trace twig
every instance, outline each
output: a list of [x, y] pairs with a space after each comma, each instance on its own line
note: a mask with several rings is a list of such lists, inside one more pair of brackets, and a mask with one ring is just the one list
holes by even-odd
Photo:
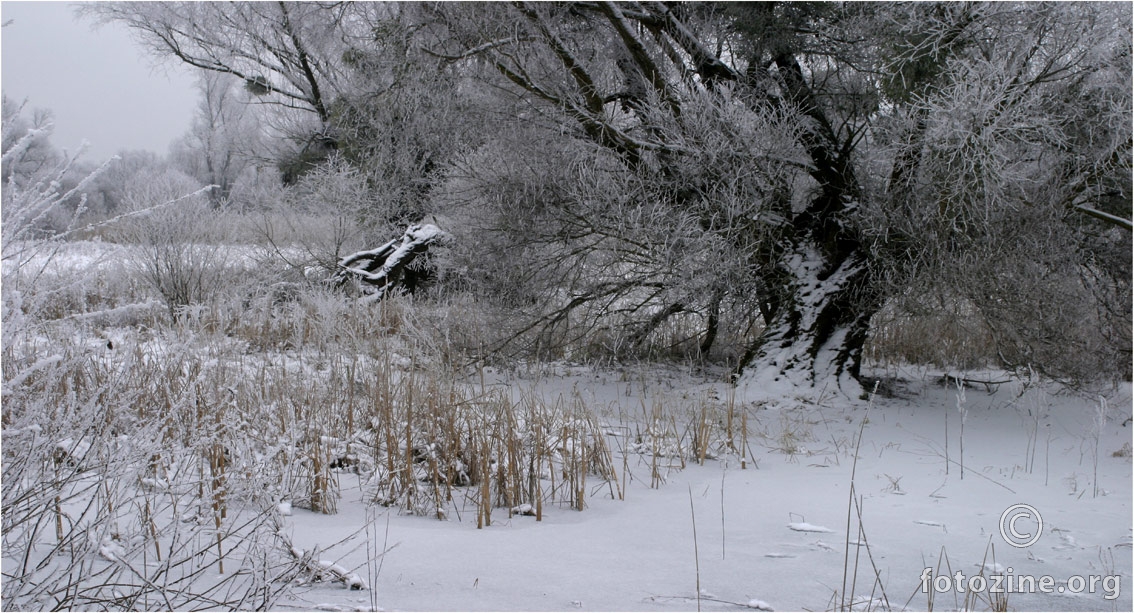
[[701, 612], [701, 589], [699, 567], [699, 557], [697, 539], [695, 516], [694, 505], [691, 484], [689, 487], [689, 495], [691, 514], [691, 521], [693, 530], [694, 546], [695, 568], [696, 584], [697, 606], [697, 610]]

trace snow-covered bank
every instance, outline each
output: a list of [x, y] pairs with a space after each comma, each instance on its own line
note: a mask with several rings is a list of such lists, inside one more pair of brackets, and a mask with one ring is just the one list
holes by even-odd
[[[614, 500], [606, 487], [592, 490], [585, 513], [547, 505], [541, 522], [521, 515], [477, 531], [472, 510], [443, 522], [366, 506], [350, 475], [342, 477], [343, 499], [334, 518], [297, 510], [287, 521], [296, 543], [303, 547], [325, 546], [347, 539], [323, 555], [373, 581], [374, 594], [319, 584], [301, 591], [294, 608], [369, 609], [372, 602], [385, 610], [687, 610], [734, 610], [766, 605], [777, 610], [831, 610], [843, 592], [861, 608], [927, 609], [931, 595], [922, 590], [924, 569], [967, 578], [999, 567], [1014, 582], [1018, 576], [1053, 577], [1052, 594], [1007, 594], [1012, 610], [1129, 610], [1131, 605], [1131, 462], [1129, 451], [1130, 386], [1108, 394], [1106, 421], [1099, 421], [1098, 401], [1050, 388], [1020, 389], [1015, 383], [964, 391], [963, 454], [957, 390], [930, 379], [909, 381], [897, 398], [878, 398], [872, 404], [832, 398], [817, 404], [752, 405], [736, 400], [749, 414], [750, 446], [756, 463], [741, 471], [737, 457], [725, 456], [669, 472], [662, 486], [652, 490], [649, 458], [630, 453], [625, 500]], [[655, 371], [635, 379], [577, 369], [534, 385], [542, 394], [581, 394], [628, 427], [645, 402], [694, 403], [727, 393], [726, 388]], [[1045, 521], [1039, 541], [1027, 548], [1012, 548], [999, 533], [1002, 513], [1020, 503], [1033, 506]], [[935, 610], [962, 608], [967, 593], [933, 593]], [[848, 508], [852, 469], [861, 512], [852, 513], [848, 546]], [[611, 437], [618, 465], [630, 436]], [[393, 548], [368, 566], [366, 552]], [[1031, 525], [1023, 520], [1011, 526], [1026, 533]], [[855, 467], [856, 436], [863, 434]], [[698, 564], [702, 599], [697, 600]]]

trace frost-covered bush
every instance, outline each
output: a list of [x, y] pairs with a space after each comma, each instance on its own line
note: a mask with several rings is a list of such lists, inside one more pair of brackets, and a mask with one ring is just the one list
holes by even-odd
[[[142, 345], [142, 333], [112, 332], [95, 326], [122, 325], [121, 316], [136, 305], [113, 306], [136, 297], [113, 269], [104, 277], [90, 274], [108, 253], [66, 242], [75, 232], [54, 230], [43, 221], [59, 214], [80, 216], [85, 198], [82, 194], [98, 173], [64, 187], [74, 159], [63, 159], [32, 174], [11, 174], [3, 190], [2, 345], [0, 349], [2, 508], [3, 600], [7, 609], [125, 609], [270, 608], [302, 564], [280, 540], [272, 509], [234, 495], [227, 486], [225, 445], [237, 448], [248, 445], [223, 421], [225, 404], [201, 395], [204, 374], [185, 353], [156, 354]], [[20, 139], [5, 143], [5, 166], [48, 133], [33, 129]], [[97, 252], [93, 263], [70, 266], [91, 252]], [[99, 305], [88, 304], [90, 291], [102, 291]], [[78, 213], [67, 206], [77, 200]], [[113, 223], [138, 219], [129, 215]]]
[[27, 129], [22, 137], [9, 139], [9, 134], [20, 127], [18, 114], [5, 113], [3, 128], [5, 139], [2, 157], [5, 179], [0, 210], [0, 260], [2, 264], [2, 287], [3, 345], [5, 352], [34, 325], [36, 315], [48, 302], [37, 292], [44, 274], [70, 232], [57, 230], [51, 221], [68, 215], [67, 203], [78, 201], [78, 210], [70, 214], [71, 221], [65, 225], [72, 227], [85, 206], [84, 188], [94, 180], [106, 165], [75, 183], [71, 178], [75, 157], [49, 158], [44, 164], [26, 168], [22, 164], [30, 151], [42, 148], [51, 132], [51, 126]]
[[298, 563], [281, 547], [272, 507], [247, 498], [230, 484], [226, 449], [247, 447], [239, 429], [230, 429], [225, 418], [226, 404], [214, 400], [215, 390], [199, 385], [206, 372], [183, 351], [153, 356], [141, 351], [92, 351], [89, 346], [58, 338], [42, 347], [6, 347], [3, 389], [3, 595], [8, 607], [26, 610], [63, 609], [111, 609], [270, 608], [299, 570]]
[[140, 172], [130, 179], [126, 192], [127, 217], [116, 223], [123, 239], [140, 246], [141, 252], [135, 262], [136, 272], [156, 290], [165, 302], [171, 316], [180, 317], [188, 306], [207, 302], [222, 289], [230, 275], [231, 251], [225, 244], [233, 229], [232, 220], [223, 213], [213, 210], [197, 184], [190, 178], [178, 172], [166, 169], [150, 169]]
[[372, 248], [388, 240], [402, 230], [376, 222], [380, 216], [375, 214], [377, 207], [364, 175], [337, 156], [332, 157], [306, 173], [296, 184], [282, 191], [277, 202], [262, 213], [257, 225], [260, 237], [280, 263], [301, 273], [324, 278], [334, 273], [341, 258], [351, 252], [366, 248]]

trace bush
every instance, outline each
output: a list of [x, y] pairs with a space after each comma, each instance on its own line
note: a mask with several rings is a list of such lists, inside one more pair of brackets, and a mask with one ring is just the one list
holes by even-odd
[[119, 223], [121, 238], [141, 246], [141, 253], [135, 264], [136, 272], [159, 292], [173, 318], [179, 318], [186, 307], [207, 302], [221, 289], [229, 275], [231, 249], [224, 244], [232, 233], [233, 221], [229, 215], [213, 210], [193, 180], [174, 170], [152, 169], [140, 172], [130, 180], [126, 198], [130, 213]]

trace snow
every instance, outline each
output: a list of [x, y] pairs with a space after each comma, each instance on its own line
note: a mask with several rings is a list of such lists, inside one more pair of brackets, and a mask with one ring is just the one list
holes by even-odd
[[[853, 609], [878, 610], [888, 602], [871, 589], [868, 550], [884, 582], [891, 608], [925, 609], [927, 595], [917, 590], [923, 567], [962, 569], [972, 575], [1010, 568], [1014, 574], [1050, 575], [1063, 581], [1072, 576], [1119, 574], [1124, 585], [1131, 581], [1131, 459], [1110, 455], [1130, 439], [1130, 430], [1117, 425], [1130, 411], [1130, 385], [1109, 393], [1112, 417], [1100, 440], [1099, 481], [1112, 495], [1092, 497], [1090, 459], [1081, 452], [1091, 440], [1097, 402], [1061, 390], [1002, 386], [999, 391], [968, 390], [964, 479], [955, 460], [959, 445], [957, 428], [943, 429], [946, 412], [956, 421], [956, 391], [924, 376], [911, 378], [898, 398], [862, 402], [830, 395], [821, 403], [737, 393], [736, 401], [750, 412], [751, 445], [758, 468], [741, 469], [737, 458], [728, 456], [670, 471], [662, 485], [651, 489], [649, 463], [645, 455], [630, 453], [625, 500], [612, 499], [605, 487], [591, 492], [585, 512], [545, 504], [541, 523], [518, 512], [478, 531], [472, 508], [441, 521], [366, 507], [361, 492], [344, 481], [338, 516], [327, 517], [298, 509], [286, 523], [297, 545], [305, 548], [341, 543], [321, 553], [343, 569], [370, 578], [378, 605], [387, 610], [690, 610], [698, 606], [698, 565], [703, 610], [829, 610], [843, 581], [845, 552], [860, 551]], [[675, 403], [726, 395], [728, 387], [660, 369], [628, 376], [563, 366], [553, 376], [526, 381], [499, 376], [489, 383], [553, 397], [577, 395], [611, 419], [657, 401]], [[1130, 610], [1130, 596], [1124, 590], [1113, 603], [1101, 593], [1075, 595], [1009, 594], [1012, 609]], [[1047, 529], [1031, 549], [1015, 549], [1000, 539], [1001, 512], [1022, 500], [1041, 510]], [[297, 609], [326, 603], [346, 609], [368, 602], [343, 587], [317, 584], [295, 601]], [[1041, 392], [1052, 403], [1040, 430], [1039, 463], [1027, 471], [1029, 408]], [[775, 449], [774, 440], [796, 427], [808, 450], [791, 455]], [[852, 470], [861, 505], [848, 531], [847, 518]], [[937, 594], [936, 608], [953, 608], [952, 596]], [[389, 550], [380, 561], [367, 561], [366, 551]], [[855, 438], [861, 426], [863, 435], [855, 458]], [[361, 530], [370, 521], [372, 545]]]
[[774, 611], [769, 604], [761, 600], [757, 599], [750, 599], [746, 604], [747, 607], [750, 608], [763, 611]]
[[833, 532], [831, 529], [821, 526], [811, 524], [804, 522], [795, 522], [787, 524], [792, 531], [803, 532], [828, 533]]
[[113, 543], [110, 543], [99, 546], [99, 555], [109, 561], [118, 561], [118, 558], [125, 553], [124, 549]]
[[[515, 371], [484, 370], [487, 390], [541, 398], [544, 406], [582, 406], [594, 411], [624, 482], [622, 501], [596, 479], [588, 483], [585, 511], [545, 502], [538, 522], [529, 505], [494, 510], [492, 526], [477, 530], [475, 509], [462, 505], [460, 488], [443, 521], [370, 504], [366, 467], [337, 472], [341, 495], [335, 515], [319, 515], [287, 500], [271, 499], [275, 518], [300, 557], [328, 573], [329, 579], [296, 584], [294, 597], [279, 608], [307, 610], [693, 610], [832, 610], [846, 574], [860, 578], [844, 601], [851, 609], [925, 609], [928, 601], [918, 584], [924, 568], [1052, 577], [1066, 587], [1070, 577], [1118, 576], [1124, 588], [1112, 602], [1103, 594], [1009, 594], [1009, 607], [1015, 610], [1131, 610], [1132, 537], [1131, 384], [1082, 393], [1035, 381], [965, 388], [939, 384], [941, 373], [912, 368], [870, 373], [893, 381], [898, 397], [864, 401], [838, 386], [746, 377], [735, 387], [673, 366], [643, 365], [611, 370], [559, 363], [518, 366]], [[709, 453], [703, 465], [691, 459], [690, 438], [669, 435], [669, 419], [681, 435], [703, 408], [731, 403], [749, 419], [747, 469], [734, 452]], [[273, 372], [319, 375], [327, 362], [290, 349], [267, 358], [240, 353], [239, 364], [217, 345], [198, 376], [241, 367], [255, 370], [270, 358]], [[91, 360], [107, 354], [106, 339], [135, 351], [152, 359], [180, 356], [193, 348], [158, 337], [114, 329], [91, 345]], [[1043, 533], [1033, 546], [1016, 549], [1000, 536], [1004, 510], [1025, 502], [1043, 515]], [[80, 486], [93, 485], [100, 449], [77, 435], [46, 440], [83, 475]], [[70, 244], [55, 256], [52, 267], [96, 268], [114, 265], [106, 252], [125, 248], [92, 243]], [[101, 535], [90, 542], [97, 564], [121, 566], [140, 546]], [[3, 387], [5, 396], [61, 363], [54, 348], [42, 351]], [[4, 428], [4, 444], [21, 445], [41, 436], [49, 416]], [[397, 371], [431, 366], [391, 350], [380, 357], [357, 356], [360, 372], [386, 361]], [[76, 316], [68, 325], [91, 318], [113, 320], [147, 304], [135, 302]], [[177, 481], [148, 477], [142, 484], [156, 499], [169, 497]], [[187, 522], [212, 522], [197, 508], [177, 507]], [[938, 593], [935, 609], [959, 609], [964, 601]], [[962, 379], [1002, 381], [1005, 372], [969, 372]], [[137, 523], [136, 510], [123, 509], [122, 524]], [[874, 591], [875, 565], [888, 598]], [[271, 449], [290, 450], [295, 441], [284, 438]], [[655, 453], [660, 479], [651, 478]], [[653, 407], [665, 410], [654, 424]]]

